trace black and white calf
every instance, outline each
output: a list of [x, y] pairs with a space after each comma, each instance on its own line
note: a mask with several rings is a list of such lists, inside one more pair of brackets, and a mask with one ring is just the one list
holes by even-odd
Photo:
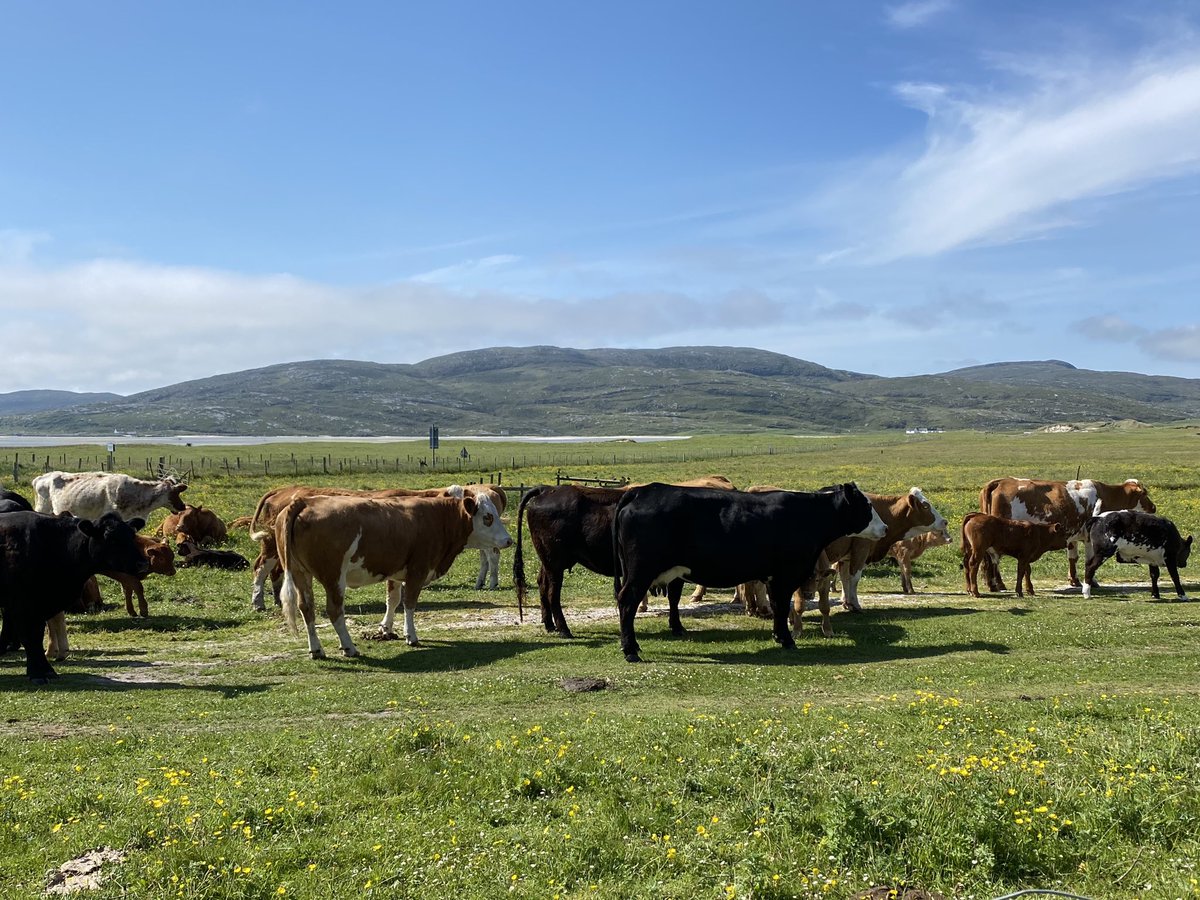
[[1180, 601], [1188, 599], [1180, 581], [1178, 569], [1186, 567], [1193, 539], [1191, 535], [1184, 540], [1173, 522], [1164, 517], [1135, 510], [1124, 510], [1104, 513], [1089, 519], [1085, 527], [1087, 558], [1083, 590], [1084, 597], [1090, 597], [1095, 587], [1095, 573], [1105, 560], [1115, 556], [1118, 562], [1148, 564], [1152, 585], [1152, 596], [1159, 599], [1158, 581], [1161, 567], [1166, 566]]
[[887, 528], [867, 497], [852, 483], [816, 493], [780, 490], [763, 493], [749, 493], [655, 483], [626, 490], [617, 505], [612, 526], [615, 569], [614, 586], [620, 619], [621, 646], [628, 662], [639, 662], [639, 646], [634, 634], [634, 617], [642, 598], [651, 587], [671, 585], [678, 589], [677, 578], [712, 587], [730, 588], [749, 581], [766, 581], [772, 603], [774, 638], [786, 649], [796, 646], [787, 622], [792, 593], [811, 577], [822, 548], [844, 535], [860, 535], [877, 541]]

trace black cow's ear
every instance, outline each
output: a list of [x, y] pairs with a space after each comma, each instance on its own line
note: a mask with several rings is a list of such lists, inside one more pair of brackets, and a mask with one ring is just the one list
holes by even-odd
[[136, 532], [140, 531], [145, 527], [146, 521], [142, 518], [138, 517], [128, 521], [126, 524]]
[[100, 538], [102, 535], [102, 530], [97, 524], [90, 520], [86, 519], [79, 519], [77, 522], [77, 529], [90, 538]]

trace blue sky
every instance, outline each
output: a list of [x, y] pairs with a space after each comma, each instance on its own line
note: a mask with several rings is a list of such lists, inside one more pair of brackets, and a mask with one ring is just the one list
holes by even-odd
[[283, 361], [335, 357], [409, 363], [442, 353], [497, 345], [656, 346], [703, 344], [762, 347], [838, 368], [900, 376], [1003, 360], [1060, 358], [1079, 366], [1200, 378], [1200, 4], [967, 2], [707, 3], [31, 3], [0, 1], [0, 299], [6, 354], [0, 361], [0, 392], [30, 388], [131, 391]]

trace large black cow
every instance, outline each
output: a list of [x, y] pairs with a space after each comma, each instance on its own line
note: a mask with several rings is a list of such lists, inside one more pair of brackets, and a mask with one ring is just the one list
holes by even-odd
[[613, 519], [612, 538], [617, 571], [613, 586], [619, 611], [622, 650], [630, 663], [641, 660], [633, 626], [638, 604], [649, 588], [682, 579], [711, 587], [732, 587], [750, 581], [767, 582], [774, 615], [773, 636], [786, 650], [796, 646], [787, 623], [791, 594], [813, 575], [819, 554], [826, 545], [846, 534], [880, 539], [887, 528], [867, 497], [852, 483], [815, 493], [787, 491], [744, 493], [656, 484], [628, 489], [619, 501]]
[[6, 490], [0, 490], [0, 513], [23, 511], [32, 511], [32, 507], [28, 500], [18, 493]]
[[1181, 584], [1178, 569], [1186, 567], [1193, 539], [1191, 535], [1184, 540], [1175, 524], [1167, 518], [1134, 510], [1106, 512], [1090, 518], [1085, 525], [1087, 559], [1083, 589], [1084, 596], [1089, 598], [1096, 587], [1094, 576], [1099, 567], [1109, 558], [1115, 556], [1119, 562], [1148, 564], [1151, 578], [1153, 598], [1160, 598], [1158, 581], [1161, 566], [1166, 566], [1179, 600], [1186, 602], [1188, 598]]
[[522, 497], [518, 508], [516, 549], [513, 564], [513, 577], [520, 601], [524, 603], [526, 591], [522, 539], [522, 522], [527, 512], [530, 538], [541, 564], [537, 577], [542, 621], [547, 632], [570, 638], [572, 634], [563, 614], [561, 596], [564, 573], [579, 564], [593, 572], [610, 577], [614, 574], [612, 530], [613, 513], [625, 490], [565, 484], [535, 487]]
[[95, 521], [68, 516], [56, 517], [24, 511], [0, 514], [0, 607], [4, 614], [4, 629], [10, 636], [0, 651], [9, 650], [16, 641], [25, 644], [27, 656], [26, 673], [36, 683], [42, 684], [57, 674], [46, 659], [42, 638], [47, 620], [79, 600], [85, 581], [103, 569], [141, 577], [149, 573], [150, 563], [136, 540], [136, 532], [146, 524], [139, 518], [126, 523], [117, 514], [106, 514]]

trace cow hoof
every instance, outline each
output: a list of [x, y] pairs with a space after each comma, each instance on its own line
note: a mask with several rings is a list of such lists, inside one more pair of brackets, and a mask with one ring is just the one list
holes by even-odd
[[413, 638], [406, 641], [410, 647], [417, 647], [421, 646], [418, 639]]
[[686, 635], [686, 629], [681, 625], [677, 626], [671, 626], [670, 630], [673, 636], [680, 637]]
[[322, 651], [310, 651], [310, 655], [312, 659], [317, 660], [322, 660], [327, 658], [325, 653]]
[[387, 631], [381, 628], [378, 633], [378, 640], [391, 641], [400, 640], [399, 636], [393, 631]]
[[790, 638], [786, 641], [780, 641], [781, 649], [785, 651], [795, 651], [797, 646], [794, 640]]
[[252, 605], [253, 610], [257, 612], [265, 612], [266, 608], [264, 603], [260, 602], [257, 602]]
[[43, 686], [48, 685], [49, 681], [48, 677], [31, 677], [30, 680], [31, 684], [38, 686]]
[[347, 648], [342, 648], [342, 652], [345, 657], [357, 657], [361, 655], [357, 648], [353, 647]]
[[565, 639], [574, 639], [573, 633], [569, 629], [565, 628], [555, 631], [551, 630], [551, 633], [556, 633], [561, 637]]
[[631, 653], [626, 653], [625, 656], [627, 662], [632, 663], [641, 663], [642, 661], [640, 656], [636, 651]]

